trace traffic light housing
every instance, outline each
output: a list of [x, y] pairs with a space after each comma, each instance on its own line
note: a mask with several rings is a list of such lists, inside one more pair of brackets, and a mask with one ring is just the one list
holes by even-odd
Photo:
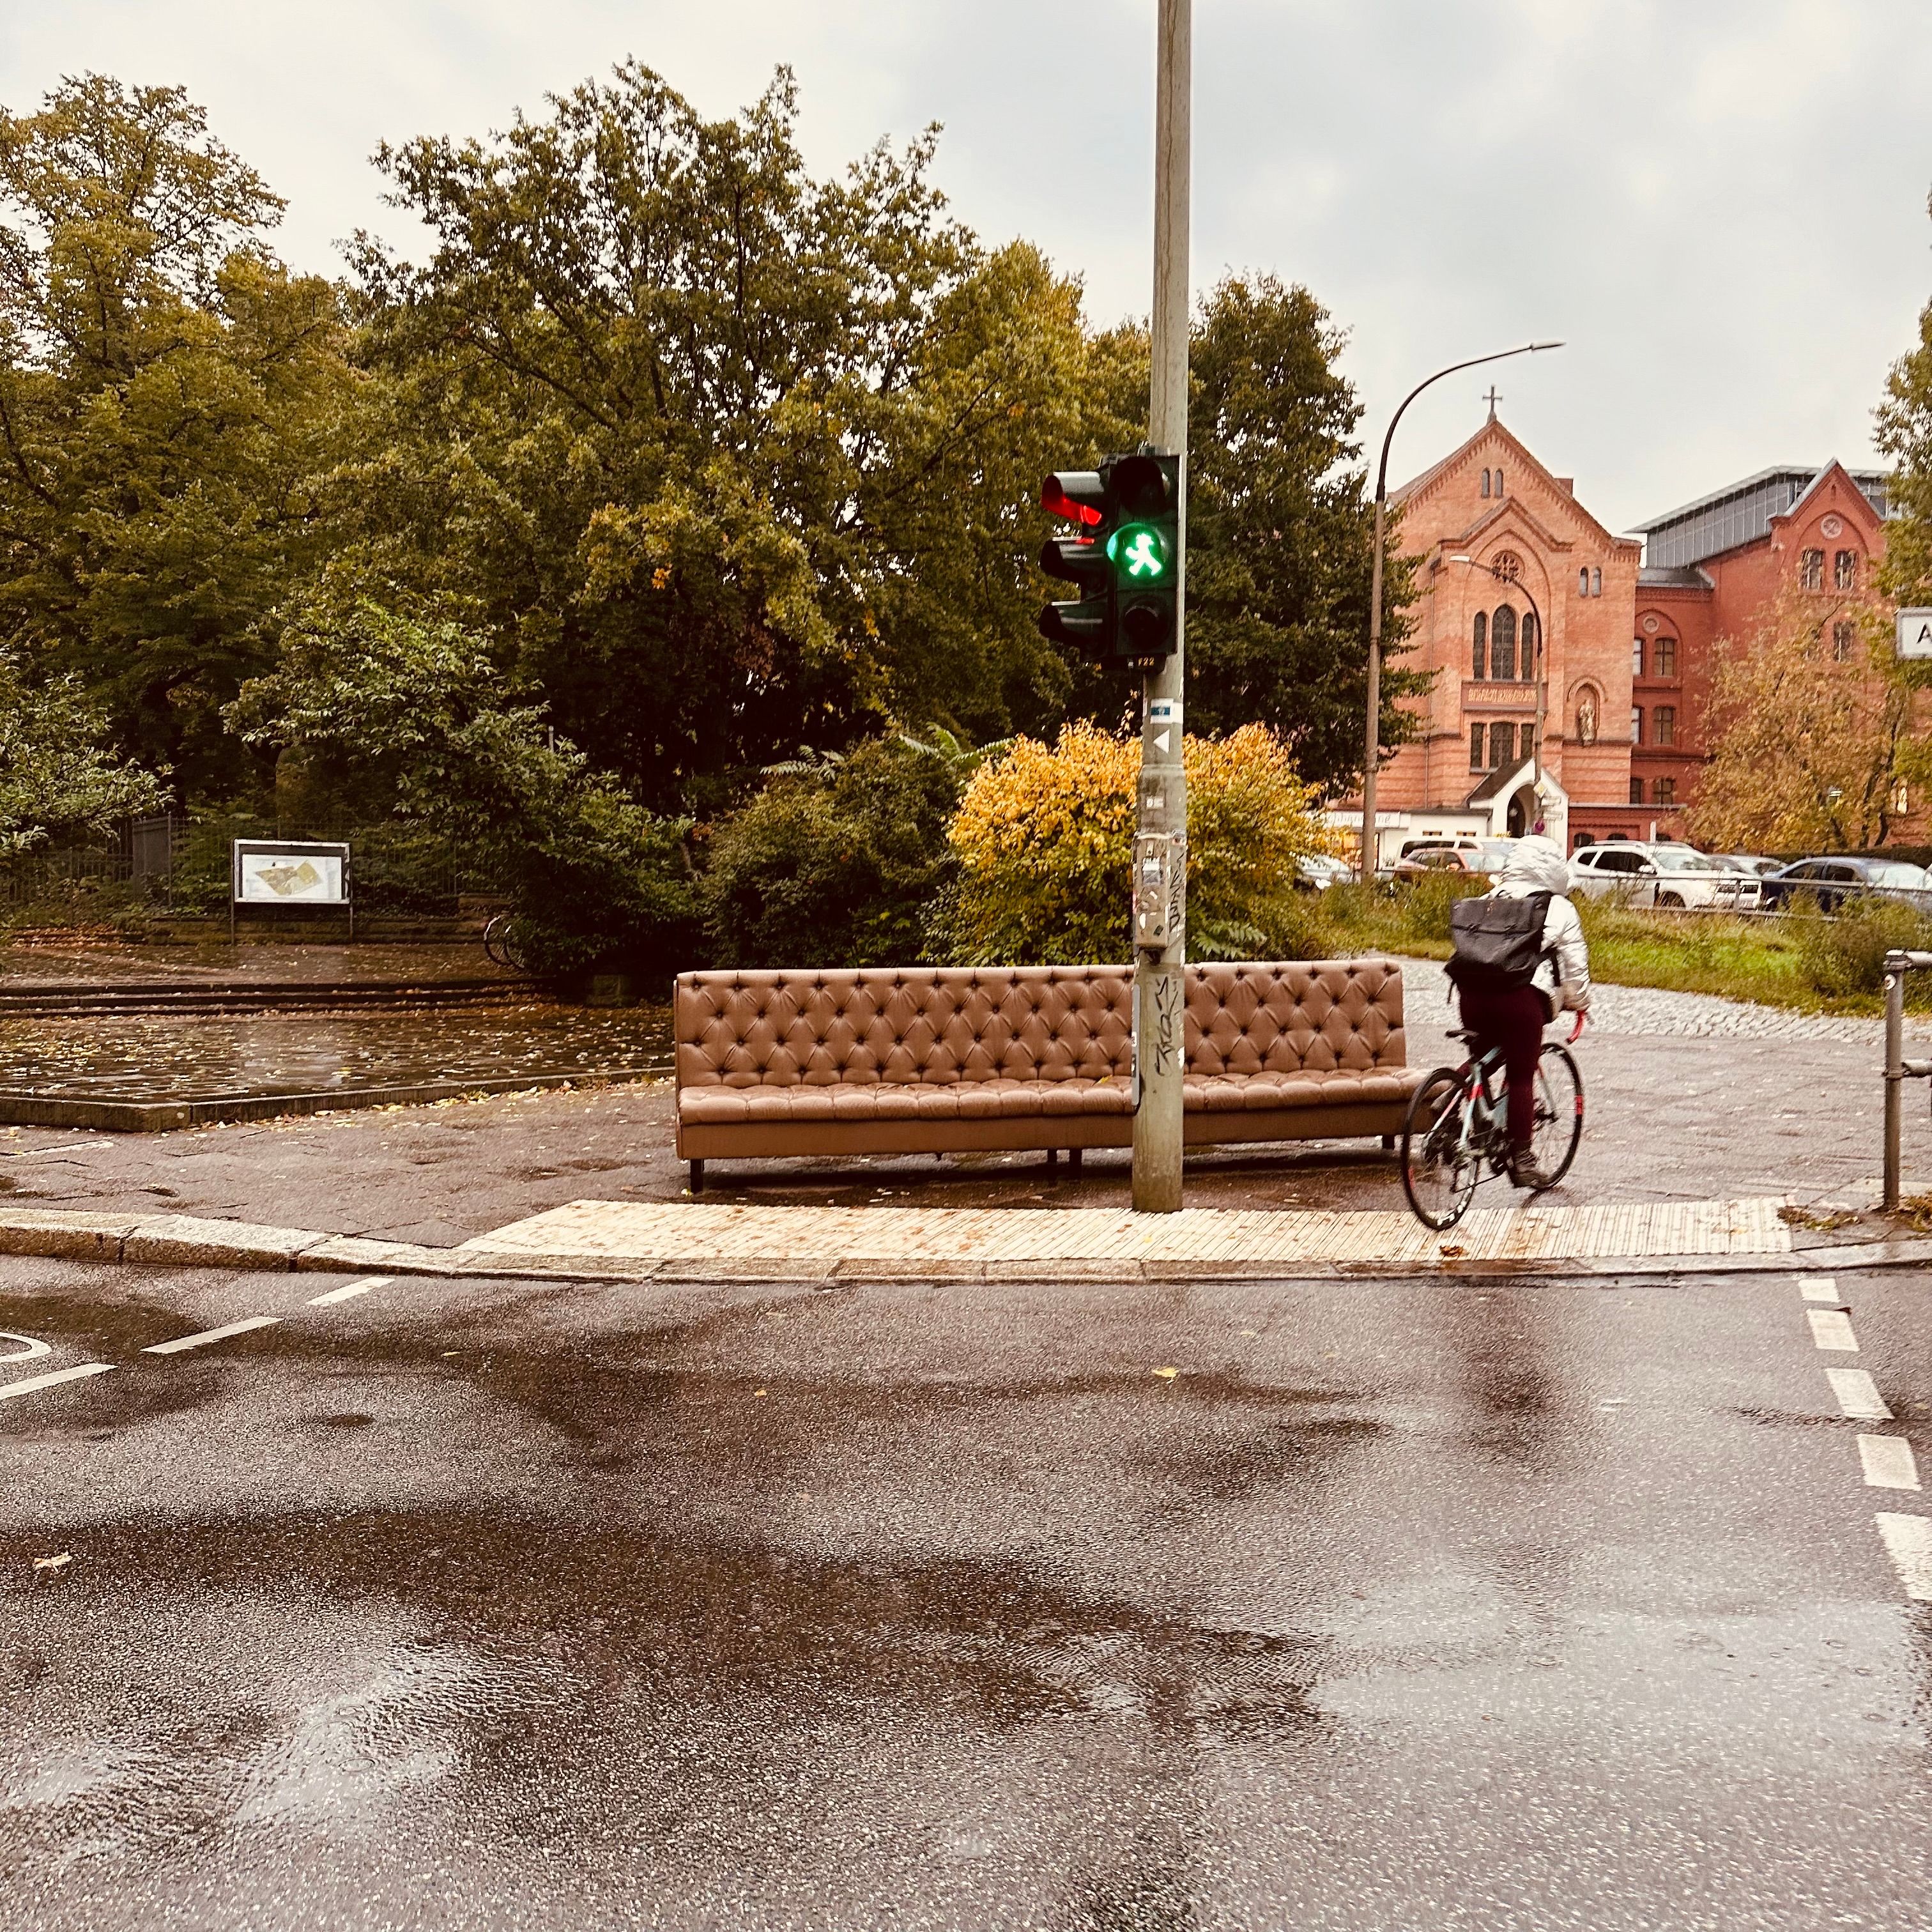
[[1146, 672], [1176, 649], [1180, 566], [1180, 458], [1144, 447], [1136, 452], [1108, 457], [1096, 471], [1054, 472], [1042, 484], [1042, 507], [1076, 525], [1072, 536], [1048, 538], [1040, 554], [1040, 567], [1049, 574], [1078, 586], [1079, 601], [1050, 604], [1041, 611], [1040, 628], [1046, 638]]

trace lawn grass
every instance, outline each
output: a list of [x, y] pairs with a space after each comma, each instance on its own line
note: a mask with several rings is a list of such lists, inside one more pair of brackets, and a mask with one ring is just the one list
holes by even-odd
[[[1592, 976], [1604, 983], [1713, 994], [1811, 1012], [1873, 1014], [1882, 1012], [1882, 956], [1891, 946], [1932, 949], [1932, 920], [1898, 904], [1877, 903], [1827, 920], [1808, 911], [1768, 917], [1648, 910], [1580, 897], [1576, 900], [1590, 952]], [[1312, 919], [1332, 952], [1385, 950], [1442, 960], [1450, 956], [1449, 914], [1456, 899], [1481, 888], [1480, 881], [1443, 877], [1392, 889], [1337, 886], [1323, 894]], [[1917, 1010], [1932, 1010], [1932, 974], [1907, 979], [1908, 1004]]]

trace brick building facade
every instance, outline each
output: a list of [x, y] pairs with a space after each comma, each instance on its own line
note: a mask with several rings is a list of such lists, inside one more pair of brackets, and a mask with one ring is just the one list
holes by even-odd
[[[1413, 701], [1418, 734], [1388, 760], [1378, 781], [1378, 832], [1384, 864], [1411, 838], [1453, 832], [1509, 835], [1540, 827], [1568, 848], [1602, 838], [1676, 836], [1708, 751], [1706, 723], [1713, 644], [1719, 638], [1748, 636], [1761, 610], [1787, 583], [1830, 597], [1867, 584], [1883, 551], [1884, 478], [1841, 466], [1768, 470], [1654, 519], [1642, 528], [1648, 543], [1612, 533], [1576, 499], [1573, 478], [1552, 475], [1491, 412], [1474, 437], [1396, 493], [1402, 549], [1420, 559], [1407, 667], [1434, 674], [1429, 693]], [[1335, 815], [1359, 828], [1359, 796]]]

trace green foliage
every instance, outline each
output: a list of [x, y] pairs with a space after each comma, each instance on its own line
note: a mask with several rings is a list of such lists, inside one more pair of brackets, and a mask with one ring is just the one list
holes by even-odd
[[509, 703], [481, 640], [456, 624], [408, 618], [363, 603], [312, 607], [284, 636], [280, 668], [244, 688], [230, 718], [247, 742], [302, 754], [312, 783], [326, 794], [356, 800], [362, 814], [419, 821], [496, 856], [518, 901], [524, 950], [538, 970], [567, 973], [610, 961], [660, 974], [686, 962], [695, 940], [696, 905], [684, 842], [690, 825], [646, 812], [566, 740], [554, 738], [538, 706]]
[[172, 765], [189, 792], [234, 790], [238, 747], [220, 732], [220, 709], [272, 652], [269, 608], [321, 555], [328, 539], [318, 501], [341, 448], [353, 391], [334, 292], [322, 279], [292, 278], [260, 244], [282, 206], [247, 166], [205, 134], [205, 118], [178, 88], [139, 88], [93, 75], [62, 83], [37, 116], [0, 115], [0, 633], [38, 671], [73, 670], [106, 706], [122, 746], [153, 766]]
[[86, 831], [104, 836], [118, 819], [158, 810], [166, 796], [160, 780], [100, 748], [106, 724], [100, 707], [87, 698], [74, 678], [58, 678], [39, 686], [26, 681], [13, 657], [0, 650], [0, 854], [18, 854], [46, 842], [53, 835]]
[[420, 269], [366, 243], [357, 256], [368, 361], [382, 378], [382, 452], [357, 472], [362, 568], [458, 600], [496, 639], [501, 668], [545, 694], [560, 728], [652, 805], [714, 808], [792, 745], [849, 743], [886, 716], [942, 718], [984, 735], [1057, 710], [1066, 675], [1034, 628], [1030, 566], [1041, 516], [1029, 506], [1048, 458], [1088, 440], [1082, 380], [1094, 352], [1081, 326], [1077, 290], [1023, 244], [987, 255], [945, 213], [928, 178], [933, 138], [870, 152], [838, 182], [812, 178], [795, 146], [796, 89], [786, 74], [736, 120], [706, 123], [656, 74], [628, 64], [489, 143], [424, 138], [380, 153], [399, 202], [430, 225], [439, 245]]
[[1872, 897], [1852, 900], [1828, 919], [1801, 907], [1785, 918], [1803, 978], [1813, 989], [1827, 998], [1877, 994], [1884, 986], [1884, 955], [1893, 949], [1923, 949], [1932, 945], [1932, 920], [1903, 902]]
[[[1187, 565], [1188, 718], [1199, 730], [1222, 734], [1258, 720], [1282, 735], [1303, 776], [1326, 796], [1340, 791], [1360, 776], [1373, 525], [1357, 434], [1362, 411], [1353, 386], [1335, 366], [1346, 338], [1307, 290], [1264, 276], [1226, 278], [1206, 298], [1192, 332]], [[1418, 714], [1402, 701], [1427, 689], [1428, 676], [1402, 668], [1412, 570], [1391, 529], [1385, 574], [1382, 742], [1393, 748], [1414, 736]]]
[[926, 958], [926, 908], [943, 888], [951, 865], [945, 835], [962, 781], [954, 760], [924, 746], [896, 740], [869, 741], [829, 766], [779, 776], [718, 829], [700, 888], [707, 934], [718, 963], [728, 965], [868, 965], [915, 963]]

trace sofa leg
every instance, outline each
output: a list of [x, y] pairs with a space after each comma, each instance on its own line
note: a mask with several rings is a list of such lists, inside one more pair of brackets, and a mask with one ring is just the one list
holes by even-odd
[[702, 1192], [705, 1162], [701, 1159], [694, 1159], [688, 1162], [689, 1192], [694, 1197]]
[[1396, 1145], [1396, 1137], [1391, 1134], [1384, 1134], [1381, 1138], [1381, 1145], [1384, 1150], [1393, 1151]]
[[1049, 1173], [1053, 1174], [1057, 1172], [1058, 1156], [1057, 1149], [1048, 1148], [1046, 1151]]
[[1076, 1178], [1081, 1174], [1083, 1149], [1077, 1147], [1068, 1150], [1068, 1161], [1070, 1176]]

